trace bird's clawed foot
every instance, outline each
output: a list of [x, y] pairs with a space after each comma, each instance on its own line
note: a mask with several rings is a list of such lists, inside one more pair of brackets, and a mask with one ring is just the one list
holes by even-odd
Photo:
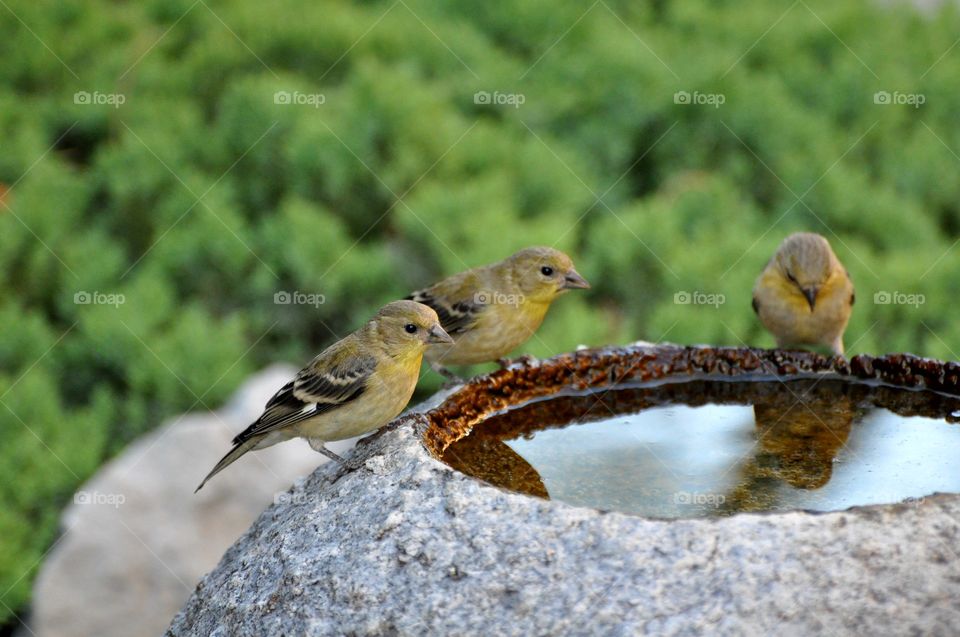
[[325, 447], [325, 442], [321, 440], [312, 438], [307, 438], [308, 443], [313, 450], [336, 462], [349, 470], [354, 470], [362, 466], [362, 463], [357, 461], [349, 461], [330, 450]]
[[524, 354], [514, 359], [504, 358], [497, 359], [497, 363], [503, 370], [515, 364], [529, 365], [533, 363], [537, 362], [537, 358], [529, 354]]
[[432, 369], [441, 375], [446, 378], [448, 383], [452, 383], [459, 384], [464, 382], [464, 379], [460, 377], [451, 371], [447, 368], [441, 365], [431, 365]]
[[837, 358], [842, 360], [846, 362], [845, 351], [841, 333], [831, 344], [830, 348], [832, 352]]
[[447, 380], [442, 384], [441, 389], [446, 390], [462, 384], [466, 381], [465, 380], [452, 372], [447, 368], [437, 363], [431, 363], [430, 365], [433, 370], [444, 377]]

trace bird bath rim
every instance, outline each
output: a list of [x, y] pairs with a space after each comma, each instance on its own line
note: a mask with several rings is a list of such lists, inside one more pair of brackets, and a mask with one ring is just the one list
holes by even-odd
[[[458, 387], [439, 404], [423, 413], [417, 428], [421, 443], [434, 459], [440, 460], [447, 447], [469, 434], [476, 424], [510, 409], [560, 396], [581, 395], [596, 392], [702, 380], [735, 382], [788, 381], [804, 379], [828, 379], [897, 390], [901, 400], [889, 409], [903, 416], [920, 415], [958, 422], [957, 402], [960, 398], [960, 363], [918, 357], [910, 354], [860, 355], [847, 359], [803, 351], [726, 347], [635, 344], [628, 346], [583, 349], [542, 360], [519, 361], [504, 369], [475, 377]], [[829, 513], [794, 509], [737, 514], [744, 515], [781, 515], [792, 512]], [[849, 508], [870, 510], [906, 504], [902, 502], [858, 505]], [[915, 392], [917, 403], [903, 403], [903, 390]], [[926, 497], [960, 497], [953, 493], [935, 493]]]

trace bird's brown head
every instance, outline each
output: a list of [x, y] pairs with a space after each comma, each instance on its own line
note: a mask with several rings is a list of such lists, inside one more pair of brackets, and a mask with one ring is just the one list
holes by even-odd
[[818, 296], [821, 290], [830, 283], [832, 278], [843, 274], [844, 270], [833, 252], [829, 243], [823, 236], [813, 233], [793, 233], [780, 244], [774, 258], [776, 268], [789, 285], [795, 288], [806, 300], [812, 312], [815, 308]]
[[590, 287], [589, 283], [576, 271], [570, 257], [561, 251], [548, 247], [532, 247], [521, 250], [502, 262], [502, 267], [506, 268], [508, 277], [525, 297], [535, 302], [549, 302], [558, 295], [570, 289], [581, 289]]
[[425, 305], [414, 301], [400, 300], [384, 305], [370, 323], [370, 328], [376, 331], [380, 340], [392, 355], [420, 352], [429, 344], [444, 343], [453, 343], [452, 339], [441, 326], [436, 311]]

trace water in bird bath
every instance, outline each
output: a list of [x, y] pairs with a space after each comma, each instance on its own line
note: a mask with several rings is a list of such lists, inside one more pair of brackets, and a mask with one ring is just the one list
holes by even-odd
[[445, 449], [442, 459], [460, 471], [504, 488], [577, 505], [661, 518], [723, 516], [735, 513], [800, 509], [820, 511], [842, 510], [851, 506], [911, 501], [936, 492], [960, 492], [960, 425], [949, 422], [960, 407], [958, 399], [937, 394], [836, 380], [696, 381], [610, 390], [591, 394], [558, 396], [524, 405], [486, 419]]

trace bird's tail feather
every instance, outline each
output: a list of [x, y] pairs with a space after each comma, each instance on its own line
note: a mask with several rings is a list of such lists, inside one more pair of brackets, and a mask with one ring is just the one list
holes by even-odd
[[260, 437], [255, 437], [235, 445], [215, 466], [203, 480], [195, 491], [196, 494], [210, 479], [256, 446], [260, 441]]

